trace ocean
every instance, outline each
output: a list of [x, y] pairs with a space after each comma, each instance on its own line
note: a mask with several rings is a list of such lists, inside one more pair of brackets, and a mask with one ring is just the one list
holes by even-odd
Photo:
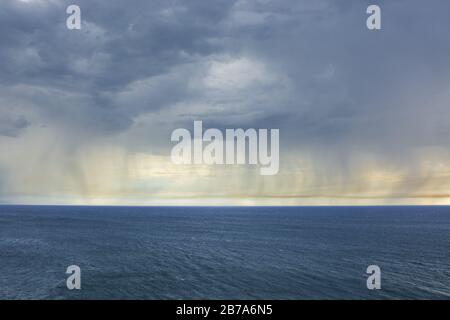
[[[389, 207], [104, 207], [72, 206], [0, 206], [0, 299], [450, 299], [450, 207], [439, 206]], [[68, 290], [66, 286], [66, 268], [72, 264], [81, 267], [81, 290]], [[381, 268], [381, 290], [368, 290], [366, 269], [371, 264]]]

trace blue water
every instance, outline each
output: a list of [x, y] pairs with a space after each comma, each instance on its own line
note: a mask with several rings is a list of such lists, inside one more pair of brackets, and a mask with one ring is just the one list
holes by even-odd
[[[0, 299], [348, 299], [450, 299], [450, 207], [275, 207], [257, 208], [139, 207], [68, 207], [0, 206]], [[73, 264], [81, 266], [82, 290], [70, 292], [66, 287], [66, 267]], [[367, 290], [366, 285], [366, 267], [374, 264], [381, 267], [381, 290]]]

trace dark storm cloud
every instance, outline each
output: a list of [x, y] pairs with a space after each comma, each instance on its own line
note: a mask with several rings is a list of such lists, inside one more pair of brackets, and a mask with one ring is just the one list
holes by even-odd
[[[76, 1], [81, 8], [84, 25], [82, 31], [68, 31], [65, 26], [65, 7], [72, 2], [64, 1], [22, 3], [16, 0], [11, 0], [1, 3], [2, 62], [1, 60], [2, 80], [8, 83], [37, 83], [48, 82], [53, 85], [66, 86], [74, 90], [78, 87], [83, 90], [91, 86], [103, 90], [121, 87], [131, 81], [163, 72], [175, 64], [187, 62], [189, 55], [206, 54], [214, 49], [207, 41], [209, 36], [216, 35], [215, 23], [226, 17], [228, 8], [233, 1], [219, 1], [209, 9], [205, 1], [192, 1], [187, 8], [180, 5], [184, 2], [152, 1]], [[95, 70], [85, 70], [84, 74], [72, 68], [81, 60], [93, 61]], [[168, 10], [168, 17], [164, 17], [164, 10]], [[179, 55], [186, 52], [186, 56]]]
[[[284, 131], [299, 142], [318, 143], [338, 143], [349, 139], [356, 142], [387, 146], [392, 143], [441, 143], [447, 140], [444, 135], [438, 137], [426, 127], [430, 123], [439, 123], [441, 127], [448, 123], [449, 112], [445, 101], [436, 101], [435, 97], [440, 92], [445, 94], [450, 80], [450, 64], [446, 63], [450, 50], [450, 40], [444, 32], [450, 27], [448, 16], [449, 4], [442, 1], [432, 1], [426, 8], [418, 1], [377, 2], [382, 6], [382, 30], [373, 32], [365, 29], [365, 12], [368, 2], [360, 1], [329, 2], [329, 6], [317, 6], [307, 16], [293, 9], [295, 16], [269, 28], [264, 36], [251, 37], [246, 45], [246, 50], [264, 57], [292, 79], [297, 92], [298, 103], [288, 110], [285, 120], [281, 125], [291, 128]], [[267, 124], [272, 123], [272, 117], [267, 117]], [[443, 119], [437, 113], [446, 115]]]
[[[282, 129], [282, 137], [291, 144], [350, 144], [389, 147], [412, 144], [447, 143], [449, 114], [446, 91], [450, 82], [450, 40], [448, 36], [450, 3], [443, 1], [431, 1], [425, 7], [421, 1], [376, 1], [382, 8], [382, 31], [369, 31], [365, 26], [367, 1], [234, 1], [230, 0], [154, 1], [105, 1], [85, 0], [75, 1], [82, 9], [83, 26], [81, 31], [70, 31], [65, 28], [65, 7], [74, 1], [29, 1], [7, 0], [0, 3], [0, 83], [3, 89], [20, 85], [16, 91], [17, 99], [27, 99], [43, 122], [57, 122], [79, 131], [92, 131], [107, 134], [129, 130], [139, 116], [154, 112], [156, 121], [187, 123], [193, 118], [203, 119], [216, 126], [278, 127]], [[258, 63], [247, 68], [250, 72], [258, 65], [264, 66], [259, 76], [273, 79], [261, 82], [255, 75], [245, 87], [213, 88], [193, 84], [192, 79], [208, 72], [208, 61], [226, 55], [230, 60], [244, 58]], [[178, 103], [186, 103], [184, 112], [165, 119], [159, 113]], [[210, 107], [196, 109], [197, 104]]]
[[[15, 0], [7, 0], [0, 3], [0, 37], [1, 41], [0, 56], [0, 83], [5, 86], [26, 85], [48, 88], [48, 92], [40, 91], [38, 98], [33, 91], [23, 92], [33, 97], [35, 102], [48, 97], [48, 101], [40, 101], [40, 107], [48, 117], [67, 115], [66, 122], [80, 121], [80, 126], [91, 126], [96, 129], [103, 128], [108, 132], [112, 130], [122, 130], [130, 126], [132, 117], [142, 112], [159, 108], [164, 105], [161, 100], [171, 101], [181, 93], [175, 92], [166, 93], [172, 88], [169, 83], [164, 91], [166, 97], [156, 97], [141, 109], [134, 107], [122, 108], [114, 103], [114, 94], [124, 89], [133, 81], [163, 74], [178, 64], [188, 63], [220, 49], [221, 44], [211, 44], [208, 38], [219, 36], [221, 31], [217, 29], [216, 24], [226, 17], [233, 1], [215, 1], [214, 7], [203, 1], [190, 1], [186, 7], [183, 1], [76, 1], [82, 10], [83, 26], [82, 31], [68, 31], [65, 26], [65, 7], [73, 2], [63, 1], [31, 1], [26, 3]], [[58, 105], [56, 110], [52, 107], [56, 101], [61, 102], [60, 98], [61, 92], [67, 92], [71, 95], [79, 94], [79, 101], [73, 101], [74, 105]], [[74, 119], [74, 107], [78, 110]], [[83, 117], [79, 110], [84, 110]]]

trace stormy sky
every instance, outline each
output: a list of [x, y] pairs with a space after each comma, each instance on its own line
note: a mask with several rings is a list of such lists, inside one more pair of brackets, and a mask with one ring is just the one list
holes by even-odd
[[[0, 203], [94, 204], [319, 204], [450, 204], [450, 2], [442, 0], [348, 1], [324, 0], [150, 0], [1, 0], [0, 5]], [[171, 132], [177, 128], [192, 129], [194, 120], [202, 120], [205, 127], [224, 128], [280, 128], [280, 173], [274, 176], [260, 176], [255, 166], [177, 166], [170, 162]], [[82, 30], [67, 30], [66, 25], [66, 7], [71, 4], [79, 5], [82, 13]], [[381, 6], [382, 30], [368, 30], [366, 9], [370, 3]]]

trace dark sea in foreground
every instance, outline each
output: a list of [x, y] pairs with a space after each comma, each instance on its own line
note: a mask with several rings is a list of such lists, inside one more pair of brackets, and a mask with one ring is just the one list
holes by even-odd
[[[450, 207], [189, 207], [94, 207], [0, 206], [0, 299], [450, 299]], [[82, 268], [82, 290], [70, 292], [66, 287], [66, 267], [75, 264]], [[368, 290], [366, 286], [366, 267], [374, 264], [380, 266], [382, 273], [382, 290]]]

